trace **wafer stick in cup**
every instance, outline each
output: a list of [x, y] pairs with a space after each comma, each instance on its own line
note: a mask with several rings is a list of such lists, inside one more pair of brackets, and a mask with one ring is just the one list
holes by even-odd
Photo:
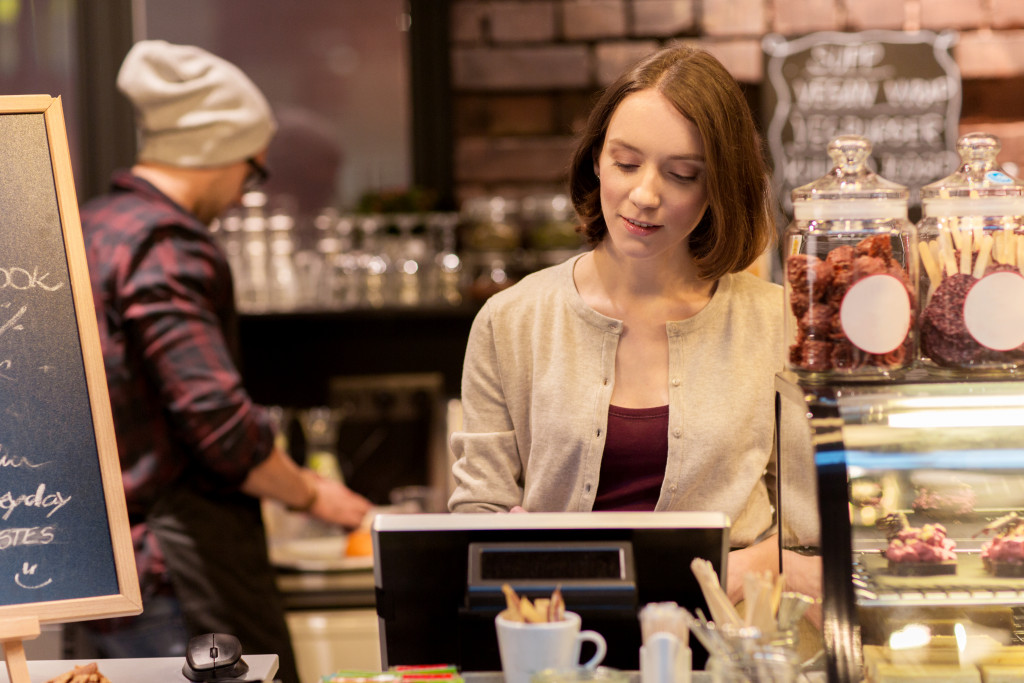
[[701, 558], [694, 558], [691, 564], [691, 569], [696, 578], [711, 612], [712, 618], [715, 622], [721, 625], [727, 625], [738, 628], [743, 625], [743, 621], [722, 588], [718, 578], [710, 562]]
[[508, 583], [502, 585], [502, 589], [506, 602], [506, 609], [503, 616], [509, 621], [514, 621], [530, 623], [543, 623], [564, 620], [565, 607], [560, 588], [556, 586], [551, 598], [538, 598], [532, 602], [525, 596], [519, 596]]
[[918, 243], [918, 248], [920, 255], [921, 263], [925, 270], [931, 283], [937, 284], [942, 278], [938, 265], [934, 259], [928, 242], [923, 241]]
[[1019, 272], [1024, 276], [1024, 236], [1015, 236], [1017, 259], [1017, 264]]
[[962, 274], [970, 274], [972, 271], [972, 259], [973, 253], [972, 244], [973, 232], [969, 230], [965, 230], [960, 233], [961, 240], [960, 243], [960, 263], [959, 272]]
[[947, 276], [952, 276], [958, 274], [959, 270], [954, 259], [954, 251], [949, 230], [944, 230], [939, 233], [939, 243], [941, 258]]
[[950, 236], [954, 250], [962, 250], [962, 233], [959, 226], [959, 219], [956, 217], [950, 217], [949, 221], [947, 234]]
[[990, 235], [985, 235], [982, 240], [982, 244], [980, 249], [979, 254], [972, 273], [973, 277], [979, 279], [984, 276], [987, 267], [994, 247], [994, 238]]
[[[941, 252], [939, 242], [936, 238], [928, 242], [928, 246], [933, 260], [937, 267], [940, 281], [944, 276], [944, 272]], [[936, 283], [937, 286], [940, 283]]]

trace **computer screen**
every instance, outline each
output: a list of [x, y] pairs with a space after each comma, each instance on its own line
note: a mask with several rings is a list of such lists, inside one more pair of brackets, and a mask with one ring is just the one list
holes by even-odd
[[[378, 514], [372, 527], [376, 600], [383, 667], [412, 664], [454, 663], [464, 671], [497, 671], [501, 669], [493, 618], [506, 606], [501, 586], [506, 583], [528, 598], [548, 597], [559, 586], [568, 610], [581, 614], [582, 628], [599, 631], [609, 643], [604, 665], [627, 670], [638, 670], [641, 639], [638, 611], [647, 603], [672, 601], [691, 610], [708, 608], [689, 564], [695, 558], [704, 558], [724, 577], [729, 547], [729, 520], [725, 514], [710, 512], [592, 512], [588, 513], [464, 514]], [[693, 638], [694, 666], [703, 665], [705, 654]]]

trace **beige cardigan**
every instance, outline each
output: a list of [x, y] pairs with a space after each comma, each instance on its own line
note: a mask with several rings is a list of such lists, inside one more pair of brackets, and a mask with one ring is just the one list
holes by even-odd
[[[513, 287], [489, 298], [475, 319], [468, 342], [462, 382], [463, 430], [452, 434], [455, 488], [448, 505], [452, 511], [503, 511], [520, 504], [528, 511], [590, 511], [596, 495], [614, 373], [614, 361], [623, 324], [590, 308], [578, 294], [572, 277], [576, 258], [530, 275]], [[669, 342], [669, 450], [665, 477], [656, 510], [712, 510], [725, 512], [732, 520], [731, 543], [735, 548], [747, 545], [773, 526], [774, 450], [774, 374], [783, 367], [783, 289], [745, 273], [722, 277], [709, 304], [693, 318], [665, 324]]]

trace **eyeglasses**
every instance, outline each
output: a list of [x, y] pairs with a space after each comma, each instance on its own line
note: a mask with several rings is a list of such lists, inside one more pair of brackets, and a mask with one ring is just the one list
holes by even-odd
[[249, 171], [243, 183], [242, 189], [243, 193], [256, 190], [268, 180], [270, 176], [269, 170], [255, 159], [250, 157], [245, 160], [249, 167]]

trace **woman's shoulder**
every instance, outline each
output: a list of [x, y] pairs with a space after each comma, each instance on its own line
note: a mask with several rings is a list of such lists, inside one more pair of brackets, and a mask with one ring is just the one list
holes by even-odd
[[768, 328], [781, 328], [785, 312], [783, 287], [746, 271], [725, 276], [729, 279], [729, 307], [734, 313]]
[[739, 272], [730, 275], [732, 285], [736, 291], [743, 293], [749, 296], [753, 296], [766, 299], [777, 299], [781, 302], [783, 295], [783, 289], [781, 285], [774, 283], [747, 271]]

